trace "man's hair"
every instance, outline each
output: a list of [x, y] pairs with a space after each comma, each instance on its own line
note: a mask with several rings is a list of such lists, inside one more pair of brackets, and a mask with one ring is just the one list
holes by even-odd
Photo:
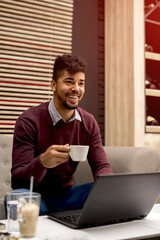
[[73, 54], [65, 54], [61, 56], [57, 56], [57, 58], [55, 59], [53, 71], [53, 80], [57, 81], [59, 77], [61, 77], [63, 75], [63, 71], [66, 70], [71, 74], [74, 74], [80, 72], [86, 73], [87, 69], [87, 64], [85, 60], [78, 56]]

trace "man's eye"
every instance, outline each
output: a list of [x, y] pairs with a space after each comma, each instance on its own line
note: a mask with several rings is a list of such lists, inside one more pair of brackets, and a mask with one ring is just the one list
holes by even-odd
[[80, 86], [84, 86], [85, 85], [84, 82], [80, 82], [79, 84]]
[[72, 84], [72, 81], [66, 81], [67, 84]]

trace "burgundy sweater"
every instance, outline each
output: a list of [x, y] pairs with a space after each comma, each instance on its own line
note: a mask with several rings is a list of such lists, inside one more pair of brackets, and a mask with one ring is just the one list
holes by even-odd
[[82, 118], [82, 122], [77, 120], [65, 123], [59, 123], [54, 126], [48, 111], [48, 102], [38, 106], [30, 108], [19, 117], [16, 123], [14, 135], [12, 159], [12, 167], [11, 171], [12, 175], [12, 189], [23, 188], [29, 188], [30, 177], [34, 175], [34, 191], [38, 191], [44, 196], [60, 194], [73, 185], [73, 173], [74, 173], [79, 162], [75, 162], [70, 159], [66, 162], [52, 169], [47, 169], [40, 164], [40, 154], [46, 151], [48, 147], [55, 144], [63, 145], [67, 143], [71, 145], [90, 145], [88, 156], [88, 160], [92, 170], [94, 178], [96, 178], [98, 174], [104, 174], [113, 173], [108, 162], [102, 145], [99, 127], [94, 117], [81, 108], [76, 108]]

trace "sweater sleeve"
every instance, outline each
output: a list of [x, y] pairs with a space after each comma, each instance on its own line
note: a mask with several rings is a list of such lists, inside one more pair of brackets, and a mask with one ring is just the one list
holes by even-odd
[[41, 165], [40, 160], [40, 156], [36, 154], [35, 144], [36, 138], [36, 130], [34, 124], [23, 119], [20, 116], [16, 123], [14, 134], [13, 146], [12, 157], [12, 167], [11, 171], [12, 175], [12, 187], [13, 189], [22, 187], [29, 188], [30, 180], [31, 176], [34, 176], [34, 187], [38, 185], [41, 182], [45, 175], [47, 170]]
[[94, 117], [92, 119], [92, 124], [90, 124], [90, 135], [89, 144], [90, 148], [88, 156], [88, 160], [91, 167], [94, 178], [95, 179], [100, 174], [109, 174], [113, 173], [110, 165], [107, 159], [107, 157], [102, 144], [101, 136], [99, 127]]

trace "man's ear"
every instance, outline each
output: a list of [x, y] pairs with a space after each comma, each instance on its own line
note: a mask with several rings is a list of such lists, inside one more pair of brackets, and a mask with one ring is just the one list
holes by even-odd
[[56, 90], [56, 82], [57, 81], [53, 80], [51, 82], [51, 88], [53, 92]]

